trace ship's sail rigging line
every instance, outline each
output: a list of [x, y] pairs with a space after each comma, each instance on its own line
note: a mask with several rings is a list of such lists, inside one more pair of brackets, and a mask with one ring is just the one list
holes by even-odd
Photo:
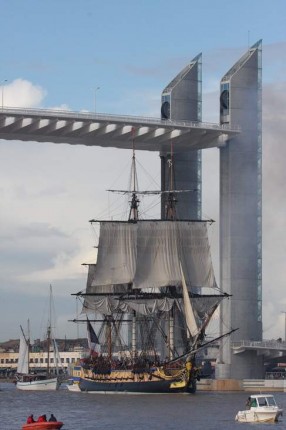
[[[117, 190], [117, 192], [128, 195], [130, 204], [128, 221], [99, 221], [99, 234], [97, 258], [96, 264], [89, 264], [86, 291], [84, 298], [82, 313], [95, 315], [100, 314], [109, 330], [109, 346], [122, 345], [120, 338], [124, 332], [122, 325], [127, 317], [132, 324], [132, 334], [127, 343], [133, 358], [138, 354], [156, 356], [158, 350], [169, 355], [169, 359], [179, 355], [185, 350], [198, 348], [205, 335], [205, 330], [213, 313], [224, 296], [213, 294], [217, 288], [211, 257], [208, 235], [208, 221], [177, 220], [175, 193], [195, 191], [196, 190], [174, 190], [173, 163], [173, 147], [169, 162], [170, 172], [169, 191], [158, 191], [163, 196], [167, 193], [165, 220], [143, 220], [139, 214], [139, 203], [138, 195], [153, 194], [152, 191], [138, 192], [134, 144], [130, 180], [130, 191]], [[213, 292], [204, 298], [200, 293], [207, 289]], [[166, 342], [164, 347], [160, 346], [162, 338]], [[107, 356], [111, 356], [111, 348]], [[91, 224], [98, 221], [91, 220]]]

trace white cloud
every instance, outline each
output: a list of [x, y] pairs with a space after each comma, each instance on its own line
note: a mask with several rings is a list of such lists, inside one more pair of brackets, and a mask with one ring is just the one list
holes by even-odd
[[40, 106], [47, 93], [43, 88], [38, 85], [33, 84], [26, 80], [18, 78], [20, 79], [16, 79], [10, 83], [9, 82], [5, 82], [1, 89], [2, 92], [1, 97], [3, 102], [3, 106], [8, 107], [21, 107], [30, 108]]

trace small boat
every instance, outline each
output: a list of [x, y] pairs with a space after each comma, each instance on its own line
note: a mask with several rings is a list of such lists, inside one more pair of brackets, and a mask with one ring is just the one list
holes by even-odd
[[17, 389], [21, 390], [54, 391], [59, 389], [60, 384], [59, 375], [52, 374], [50, 371], [50, 365], [51, 361], [50, 356], [51, 349], [53, 352], [53, 362], [57, 364], [56, 370], [58, 374], [58, 365], [60, 361], [57, 344], [52, 332], [51, 321], [51, 311], [52, 289], [50, 285], [50, 314], [47, 332], [47, 352], [48, 356], [47, 361], [47, 368], [45, 372], [40, 374], [30, 372], [30, 337], [29, 322], [28, 325], [28, 336], [26, 336], [22, 327], [20, 325], [21, 330], [20, 337], [19, 356], [16, 377], [16, 385]]
[[70, 378], [68, 381], [67, 385], [67, 389], [70, 391], [75, 392], [79, 392], [81, 391], [79, 386], [80, 378]]
[[238, 412], [235, 418], [236, 421], [243, 422], [251, 423], [256, 422], [276, 422], [281, 415], [282, 417], [283, 410], [278, 407], [275, 400], [273, 395], [265, 394], [266, 395], [256, 394], [250, 396], [247, 401], [247, 409], [243, 411]]
[[64, 424], [63, 422], [58, 421], [56, 422], [36, 422], [28, 424], [24, 424], [22, 427], [22, 430], [56, 430], [61, 429]]
[[34, 374], [36, 375], [21, 375], [21, 379], [17, 380], [16, 386], [18, 390], [23, 390], [27, 391], [31, 390], [44, 391], [53, 391], [58, 390], [59, 386], [59, 381], [57, 377], [55, 378], [47, 378], [44, 374], [44, 376], [39, 375], [41, 376]]

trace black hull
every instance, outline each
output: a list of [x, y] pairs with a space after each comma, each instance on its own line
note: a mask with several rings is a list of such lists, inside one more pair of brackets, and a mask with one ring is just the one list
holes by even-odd
[[161, 380], [157, 381], [149, 381], [127, 382], [100, 382], [89, 379], [82, 378], [79, 385], [81, 390], [85, 392], [102, 393], [125, 393], [154, 394], [175, 393], [186, 392], [195, 393], [195, 387], [171, 388], [172, 381]]

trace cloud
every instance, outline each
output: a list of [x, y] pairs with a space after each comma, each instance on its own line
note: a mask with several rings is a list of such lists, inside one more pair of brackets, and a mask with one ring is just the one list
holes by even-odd
[[286, 310], [286, 298], [284, 272], [286, 250], [285, 237], [285, 216], [286, 210], [285, 191], [286, 175], [285, 162], [286, 158], [285, 129], [286, 105], [285, 100], [286, 82], [280, 82], [281, 83], [268, 84], [264, 86], [263, 91], [263, 318], [266, 330], [266, 333], [276, 338], [280, 336], [284, 338], [284, 324], [281, 312]]
[[[3, 264], [0, 275], [0, 279], [10, 278], [11, 281], [15, 280], [24, 281], [36, 279], [38, 273], [51, 272], [58, 265], [60, 261], [67, 264], [76, 254], [78, 246], [74, 239], [71, 238], [58, 229], [44, 223], [28, 223], [20, 225], [14, 225], [8, 222], [1, 223], [0, 232], [0, 248], [1, 260]], [[14, 269], [11, 271], [11, 263]], [[62, 268], [66, 267], [63, 263]]]
[[10, 83], [8, 81], [2, 88], [2, 94], [3, 106], [8, 107], [22, 107], [29, 108], [37, 106], [40, 106], [47, 93], [43, 88], [38, 85], [33, 84], [26, 80], [18, 78], [20, 79], [16, 79]]

